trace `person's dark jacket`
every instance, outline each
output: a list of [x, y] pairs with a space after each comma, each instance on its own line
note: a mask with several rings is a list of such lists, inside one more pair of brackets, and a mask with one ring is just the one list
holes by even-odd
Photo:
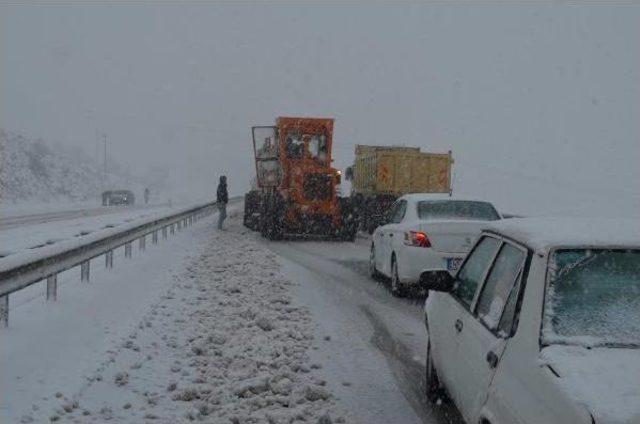
[[217, 189], [217, 203], [222, 203], [227, 204], [228, 202], [228, 197], [227, 186], [226, 182], [220, 182]]

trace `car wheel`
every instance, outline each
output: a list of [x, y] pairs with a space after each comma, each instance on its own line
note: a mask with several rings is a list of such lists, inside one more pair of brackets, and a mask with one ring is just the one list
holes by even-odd
[[442, 392], [437, 372], [433, 363], [433, 360], [431, 352], [431, 345], [430, 340], [428, 337], [427, 344], [426, 370], [425, 373], [426, 379], [425, 383], [426, 396], [429, 401], [433, 403], [437, 402], [442, 396]]
[[375, 245], [372, 243], [371, 245], [369, 261], [369, 271], [370, 275], [373, 279], [377, 279], [380, 277], [380, 273], [378, 271], [376, 267], [375, 260]]
[[404, 291], [402, 286], [399, 280], [397, 262], [395, 256], [396, 255], [392, 255], [391, 270], [391, 291], [394, 296], [399, 297], [403, 297]]

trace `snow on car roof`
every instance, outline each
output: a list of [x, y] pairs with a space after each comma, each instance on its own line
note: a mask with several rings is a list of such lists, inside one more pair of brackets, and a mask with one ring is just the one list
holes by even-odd
[[547, 250], [554, 247], [565, 246], [601, 246], [640, 247], [640, 219], [575, 218], [566, 217], [562, 218], [518, 218], [492, 222], [485, 228], [521, 242], [536, 250]]
[[453, 195], [451, 196], [447, 193], [415, 193], [404, 195], [400, 198], [416, 202], [417, 201], [442, 200], [461, 201], [469, 201], [491, 203], [493, 203], [487, 200], [469, 197]]

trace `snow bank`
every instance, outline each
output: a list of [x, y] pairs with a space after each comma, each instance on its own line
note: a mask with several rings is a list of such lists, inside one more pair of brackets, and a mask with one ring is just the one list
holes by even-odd
[[[309, 350], [313, 341], [310, 312], [294, 303], [291, 296], [293, 283], [282, 274], [274, 254], [267, 251], [250, 237], [242, 237], [242, 230], [234, 217], [234, 231], [217, 232], [205, 245], [202, 255], [196, 258], [180, 273], [174, 275], [175, 283], [114, 352], [108, 365], [98, 370], [82, 392], [61, 399], [61, 405], [53, 413], [57, 420], [87, 423], [108, 419], [118, 422], [187, 422], [193, 420], [217, 423], [278, 423], [305, 422], [326, 424], [345, 422], [344, 414], [338, 410], [334, 396], [321, 377], [321, 364], [310, 364]], [[63, 406], [77, 401], [77, 406], [68, 412]]]

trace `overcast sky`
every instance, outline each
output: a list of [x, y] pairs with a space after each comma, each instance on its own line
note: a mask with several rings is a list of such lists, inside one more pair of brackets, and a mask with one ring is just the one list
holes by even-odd
[[168, 166], [176, 185], [194, 196], [213, 192], [218, 174], [228, 174], [232, 193], [241, 194], [248, 188], [253, 172], [250, 125], [272, 123], [277, 115], [327, 116], [336, 118], [334, 147], [337, 167], [343, 168], [353, 161], [353, 144], [407, 144], [433, 151], [454, 150], [456, 191], [495, 199], [503, 208], [530, 213], [584, 212], [588, 208], [634, 216], [640, 208], [640, 4], [565, 5], [522, 3], [508, 5], [493, 3], [361, 5], [269, 3], [165, 5], [161, 4], [66, 6], [0, 6], [0, 128], [48, 141], [83, 146], [88, 153], [95, 154], [95, 129], [106, 132], [111, 156], [141, 173], [153, 165]]

